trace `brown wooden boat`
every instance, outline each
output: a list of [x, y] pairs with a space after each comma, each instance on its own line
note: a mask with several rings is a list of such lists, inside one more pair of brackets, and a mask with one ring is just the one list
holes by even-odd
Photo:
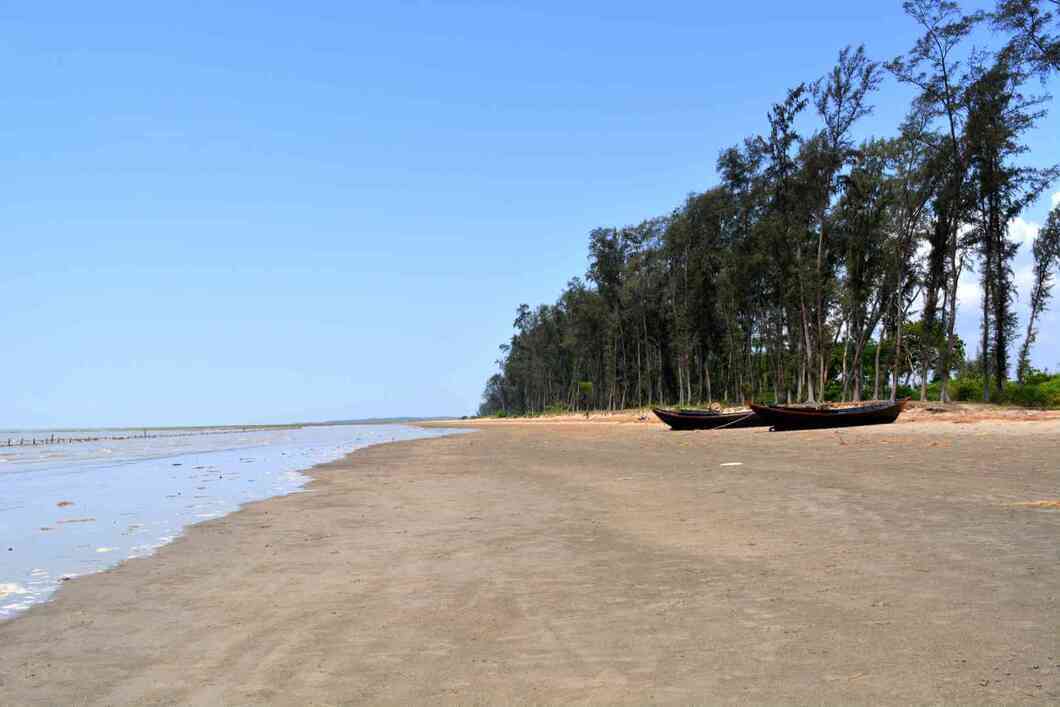
[[695, 410], [668, 410], [653, 408], [653, 413], [674, 430], [695, 430], [724, 428], [729, 429], [760, 426], [767, 424], [762, 421], [751, 411], [746, 411], [731, 413], [720, 413], [711, 411]]
[[751, 404], [750, 407], [763, 422], [775, 430], [816, 429], [893, 423], [903, 410], [909, 399], [903, 399], [892, 402], [882, 402], [847, 408], [824, 408], [781, 406], [777, 405], [769, 406]]

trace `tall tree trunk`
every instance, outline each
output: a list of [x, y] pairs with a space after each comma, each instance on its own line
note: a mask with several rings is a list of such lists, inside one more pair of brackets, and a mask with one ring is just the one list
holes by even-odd
[[713, 401], [711, 381], [709, 366], [705, 360], [704, 364], [705, 380], [707, 396], [708, 405], [712, 405]]
[[991, 343], [991, 324], [993, 307], [992, 300], [993, 282], [995, 262], [992, 235], [988, 232], [983, 234], [983, 240], [982, 244], [984, 251], [982, 279], [982, 312], [980, 354], [980, 363], [983, 382], [983, 402], [990, 402], [992, 348]]
[[879, 392], [880, 386], [880, 354], [883, 342], [883, 333], [885, 330], [885, 325], [881, 327], [881, 335], [876, 347], [875, 354], [875, 360], [874, 371], [875, 375], [874, 386], [873, 400], [879, 400], [880, 398]]
[[841, 396], [843, 401], [849, 401], [850, 384], [848, 372], [848, 354], [850, 346], [850, 324], [848, 320], [845, 326], [845, 331], [842, 364], [842, 392]]
[[1011, 329], [1009, 302], [1009, 272], [1006, 260], [1006, 227], [1001, 216], [1001, 210], [996, 194], [991, 196], [990, 213], [990, 226], [993, 242], [992, 250], [994, 259], [992, 280], [993, 320], [994, 329], [993, 350], [994, 355], [993, 368], [995, 390], [1000, 396], [1007, 381], [1008, 367], [1009, 334]]
[[952, 358], [956, 347], [956, 341], [955, 326], [958, 306], [957, 297], [959, 278], [964, 266], [964, 260], [963, 256], [958, 259], [956, 237], [955, 235], [951, 255], [953, 266], [953, 273], [950, 278], [945, 309], [946, 325], [946, 342], [940, 366], [940, 401], [945, 402], [950, 402], [948, 387], [950, 374], [953, 364]]

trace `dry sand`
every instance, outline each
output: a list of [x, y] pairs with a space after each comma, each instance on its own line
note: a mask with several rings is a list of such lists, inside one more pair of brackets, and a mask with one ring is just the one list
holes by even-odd
[[254, 504], [238, 513], [200, 525], [152, 557], [67, 583], [54, 600], [0, 626], [0, 702], [7, 704], [197, 704], [630, 703], [1057, 703], [1060, 699], [1060, 509], [1022, 505], [1060, 500], [1060, 422], [920, 422], [836, 431], [771, 433], [763, 429], [675, 433], [632, 416], [625, 422], [478, 423], [478, 434], [377, 446], [314, 470], [310, 492]]

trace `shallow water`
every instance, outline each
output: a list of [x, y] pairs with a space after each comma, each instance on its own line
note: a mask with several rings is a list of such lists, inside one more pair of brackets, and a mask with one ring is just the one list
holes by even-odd
[[[299, 472], [373, 444], [451, 434], [454, 430], [424, 429], [398, 425], [342, 425], [314, 427], [184, 434], [174, 431], [159, 437], [28, 447], [0, 448], [0, 621], [48, 598], [65, 578], [104, 570], [126, 559], [144, 556], [177, 537], [189, 525], [232, 512], [245, 503], [299, 491], [309, 479]], [[96, 435], [123, 436], [113, 431]]]

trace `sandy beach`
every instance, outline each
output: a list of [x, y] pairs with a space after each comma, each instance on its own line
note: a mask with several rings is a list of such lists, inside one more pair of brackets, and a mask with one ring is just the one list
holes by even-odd
[[256, 503], [226, 517], [200, 524], [155, 555], [66, 583], [53, 600], [0, 625], [0, 704], [324, 704], [1051, 703], [1060, 702], [1060, 510], [1049, 506], [1060, 498], [1060, 421], [1049, 415], [1014, 419], [915, 410], [898, 425], [776, 434], [763, 429], [677, 433], [635, 415], [582, 421], [469, 422], [476, 434], [379, 445], [313, 470], [308, 492]]

